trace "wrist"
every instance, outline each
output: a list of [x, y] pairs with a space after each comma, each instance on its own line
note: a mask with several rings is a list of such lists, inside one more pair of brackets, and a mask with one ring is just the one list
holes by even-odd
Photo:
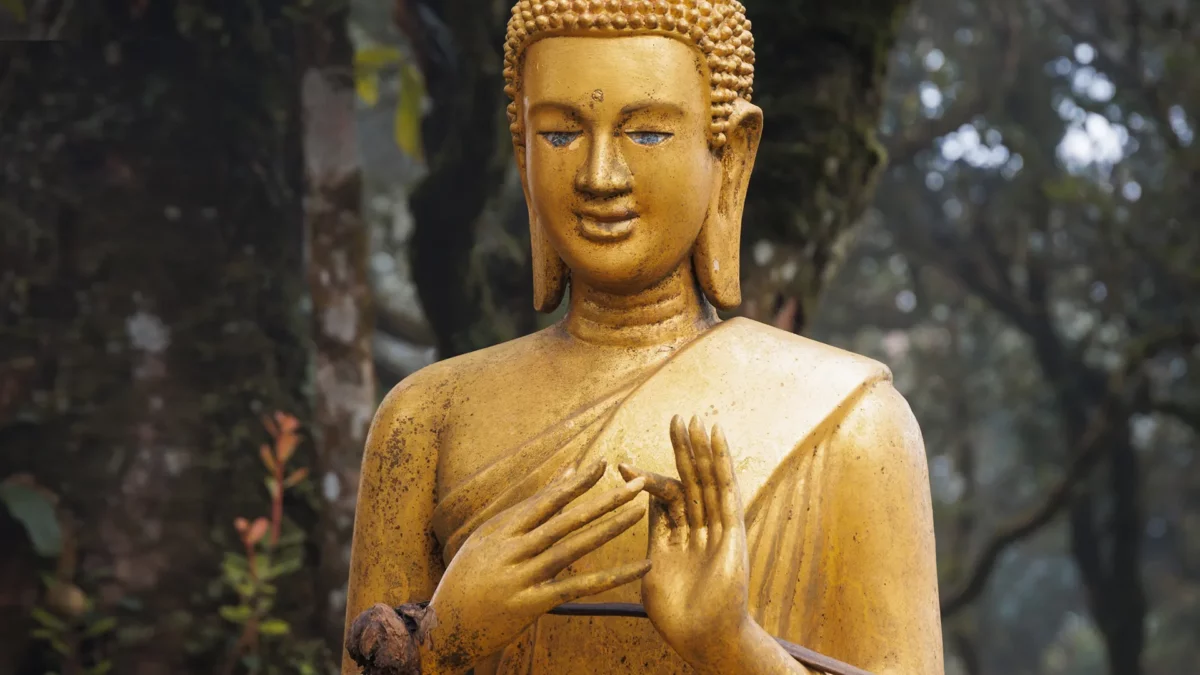
[[694, 647], [684, 654], [685, 659], [698, 675], [715, 675], [732, 672], [744, 672], [740, 665], [747, 661], [746, 652], [752, 651], [755, 640], [755, 631], [759, 627], [747, 613], [735, 622], [723, 622], [713, 627], [713, 631], [692, 642]]
[[456, 621], [457, 613], [446, 606], [445, 602], [439, 603], [437, 594], [429, 603], [414, 635], [419, 645], [422, 675], [458, 675], [471, 671], [475, 658], [467, 652], [461, 640], [457, 638], [463, 631]]
[[730, 673], [785, 673], [808, 672], [804, 669], [796, 670], [797, 665], [794, 661], [772, 636], [747, 614], [735, 628], [710, 641], [711, 648], [700, 658], [690, 663], [699, 675], [718, 675]]

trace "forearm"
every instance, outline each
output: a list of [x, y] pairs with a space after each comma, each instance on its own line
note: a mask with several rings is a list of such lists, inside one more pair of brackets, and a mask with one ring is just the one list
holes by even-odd
[[742, 674], [767, 675], [814, 675], [816, 674], [794, 659], [774, 638], [751, 619], [747, 618], [742, 628], [736, 635], [721, 641], [726, 643], [726, 648], [714, 658], [708, 658], [690, 663], [699, 675], [731, 675]]

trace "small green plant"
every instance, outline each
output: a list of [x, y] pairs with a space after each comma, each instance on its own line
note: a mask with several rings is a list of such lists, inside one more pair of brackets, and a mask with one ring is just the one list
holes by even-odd
[[32, 636], [47, 643], [59, 658], [59, 671], [50, 671], [47, 675], [103, 675], [112, 672], [113, 662], [99, 654], [98, 644], [116, 628], [117, 620], [99, 611], [94, 601], [75, 585], [58, 579], [48, 574], [42, 576], [46, 589], [45, 600], [32, 610], [31, 614], [38, 626], [32, 632]]
[[23, 525], [35, 552], [44, 559], [54, 559], [55, 571], [41, 574], [43, 588], [38, 604], [29, 611], [34, 622], [31, 637], [46, 644], [52, 654], [50, 661], [55, 669], [45, 675], [103, 675], [112, 671], [113, 663], [104, 654], [110, 644], [108, 638], [117, 626], [117, 619], [101, 612], [94, 600], [75, 582], [76, 570], [77, 539], [72, 520], [60, 506], [58, 495], [40, 484], [29, 474], [17, 474], [0, 482], [0, 501], [12, 517]]
[[316, 672], [311, 659], [303, 657], [304, 645], [287, 643], [292, 627], [273, 613], [278, 590], [276, 581], [302, 568], [304, 532], [297, 528], [284, 529], [283, 499], [285, 491], [299, 485], [307, 476], [307, 468], [287, 470], [299, 442], [299, 420], [285, 413], [277, 412], [262, 421], [273, 442], [260, 447], [259, 456], [267, 472], [265, 483], [270, 499], [270, 515], [252, 520], [239, 517], [233, 522], [244, 550], [226, 553], [222, 566], [222, 581], [237, 597], [236, 604], [222, 606], [219, 611], [222, 618], [240, 627], [240, 632], [222, 672], [231, 675], [241, 665], [246, 673], [273, 673], [297, 672], [303, 675]]

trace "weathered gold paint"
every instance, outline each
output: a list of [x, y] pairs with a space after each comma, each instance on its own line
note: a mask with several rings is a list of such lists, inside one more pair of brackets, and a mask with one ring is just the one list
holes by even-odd
[[[876, 673], [931, 674], [943, 672], [929, 478], [919, 428], [884, 365], [743, 318], [719, 323], [709, 301], [736, 303], [737, 230], [762, 123], [760, 110], [742, 98], [735, 102], [721, 149], [712, 148], [709, 73], [699, 49], [666, 35], [572, 36], [542, 38], [528, 47], [517, 105], [525, 129], [518, 150], [543, 283], [570, 275], [569, 312], [559, 324], [527, 337], [433, 365], [405, 380], [389, 394], [376, 415], [364, 457], [349, 590], [349, 620], [373, 604], [432, 601], [422, 659], [424, 672], [529, 673], [805, 673], [769, 636], [778, 636]], [[544, 616], [553, 605], [577, 600], [644, 603], [652, 620]]]

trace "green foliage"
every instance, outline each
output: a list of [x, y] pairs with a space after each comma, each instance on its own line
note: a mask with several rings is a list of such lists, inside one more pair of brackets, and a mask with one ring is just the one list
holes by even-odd
[[55, 656], [60, 672], [81, 673], [85, 675], [104, 675], [111, 672], [115, 664], [104, 655], [104, 648], [110, 636], [114, 634], [118, 626], [117, 619], [99, 611], [93, 599], [83, 594], [78, 587], [46, 575], [44, 579], [46, 602], [32, 609], [30, 615], [36, 626], [30, 633], [31, 637], [46, 644]]
[[355, 89], [361, 102], [371, 108], [379, 104], [382, 77], [393, 75], [397, 77], [398, 95], [393, 122], [393, 139], [400, 150], [419, 161], [423, 159], [420, 130], [423, 103], [426, 96], [426, 89], [423, 76], [417, 67], [398, 48], [387, 46], [374, 46], [360, 49], [355, 53]]
[[18, 22], [24, 23], [27, 19], [23, 0], [0, 0], [0, 7], [6, 10], [15, 17]]
[[47, 495], [33, 487], [11, 481], [0, 484], [0, 500], [16, 520], [20, 522], [25, 529], [38, 555], [45, 557], [56, 557], [62, 552], [62, 533], [55, 512], [54, 506]]
[[303, 468], [289, 471], [287, 466], [299, 444], [298, 421], [291, 416], [278, 413], [262, 421], [273, 439], [272, 445], [263, 445], [259, 450], [259, 457], [268, 474], [263, 479], [271, 506], [270, 518], [260, 517], [254, 520], [239, 517], [234, 524], [242, 543], [242, 551], [227, 551], [221, 563], [219, 584], [225, 595], [234, 595], [237, 602], [221, 606], [218, 611], [220, 619], [240, 628], [224, 672], [233, 673], [240, 664], [241, 672], [267, 675], [302, 674], [315, 673], [329, 660], [327, 648], [320, 640], [303, 640], [295, 634], [290, 623], [275, 613], [277, 599], [287, 591], [286, 579], [303, 568], [306, 532], [286, 521], [283, 512], [284, 492], [303, 486], [309, 472]]

